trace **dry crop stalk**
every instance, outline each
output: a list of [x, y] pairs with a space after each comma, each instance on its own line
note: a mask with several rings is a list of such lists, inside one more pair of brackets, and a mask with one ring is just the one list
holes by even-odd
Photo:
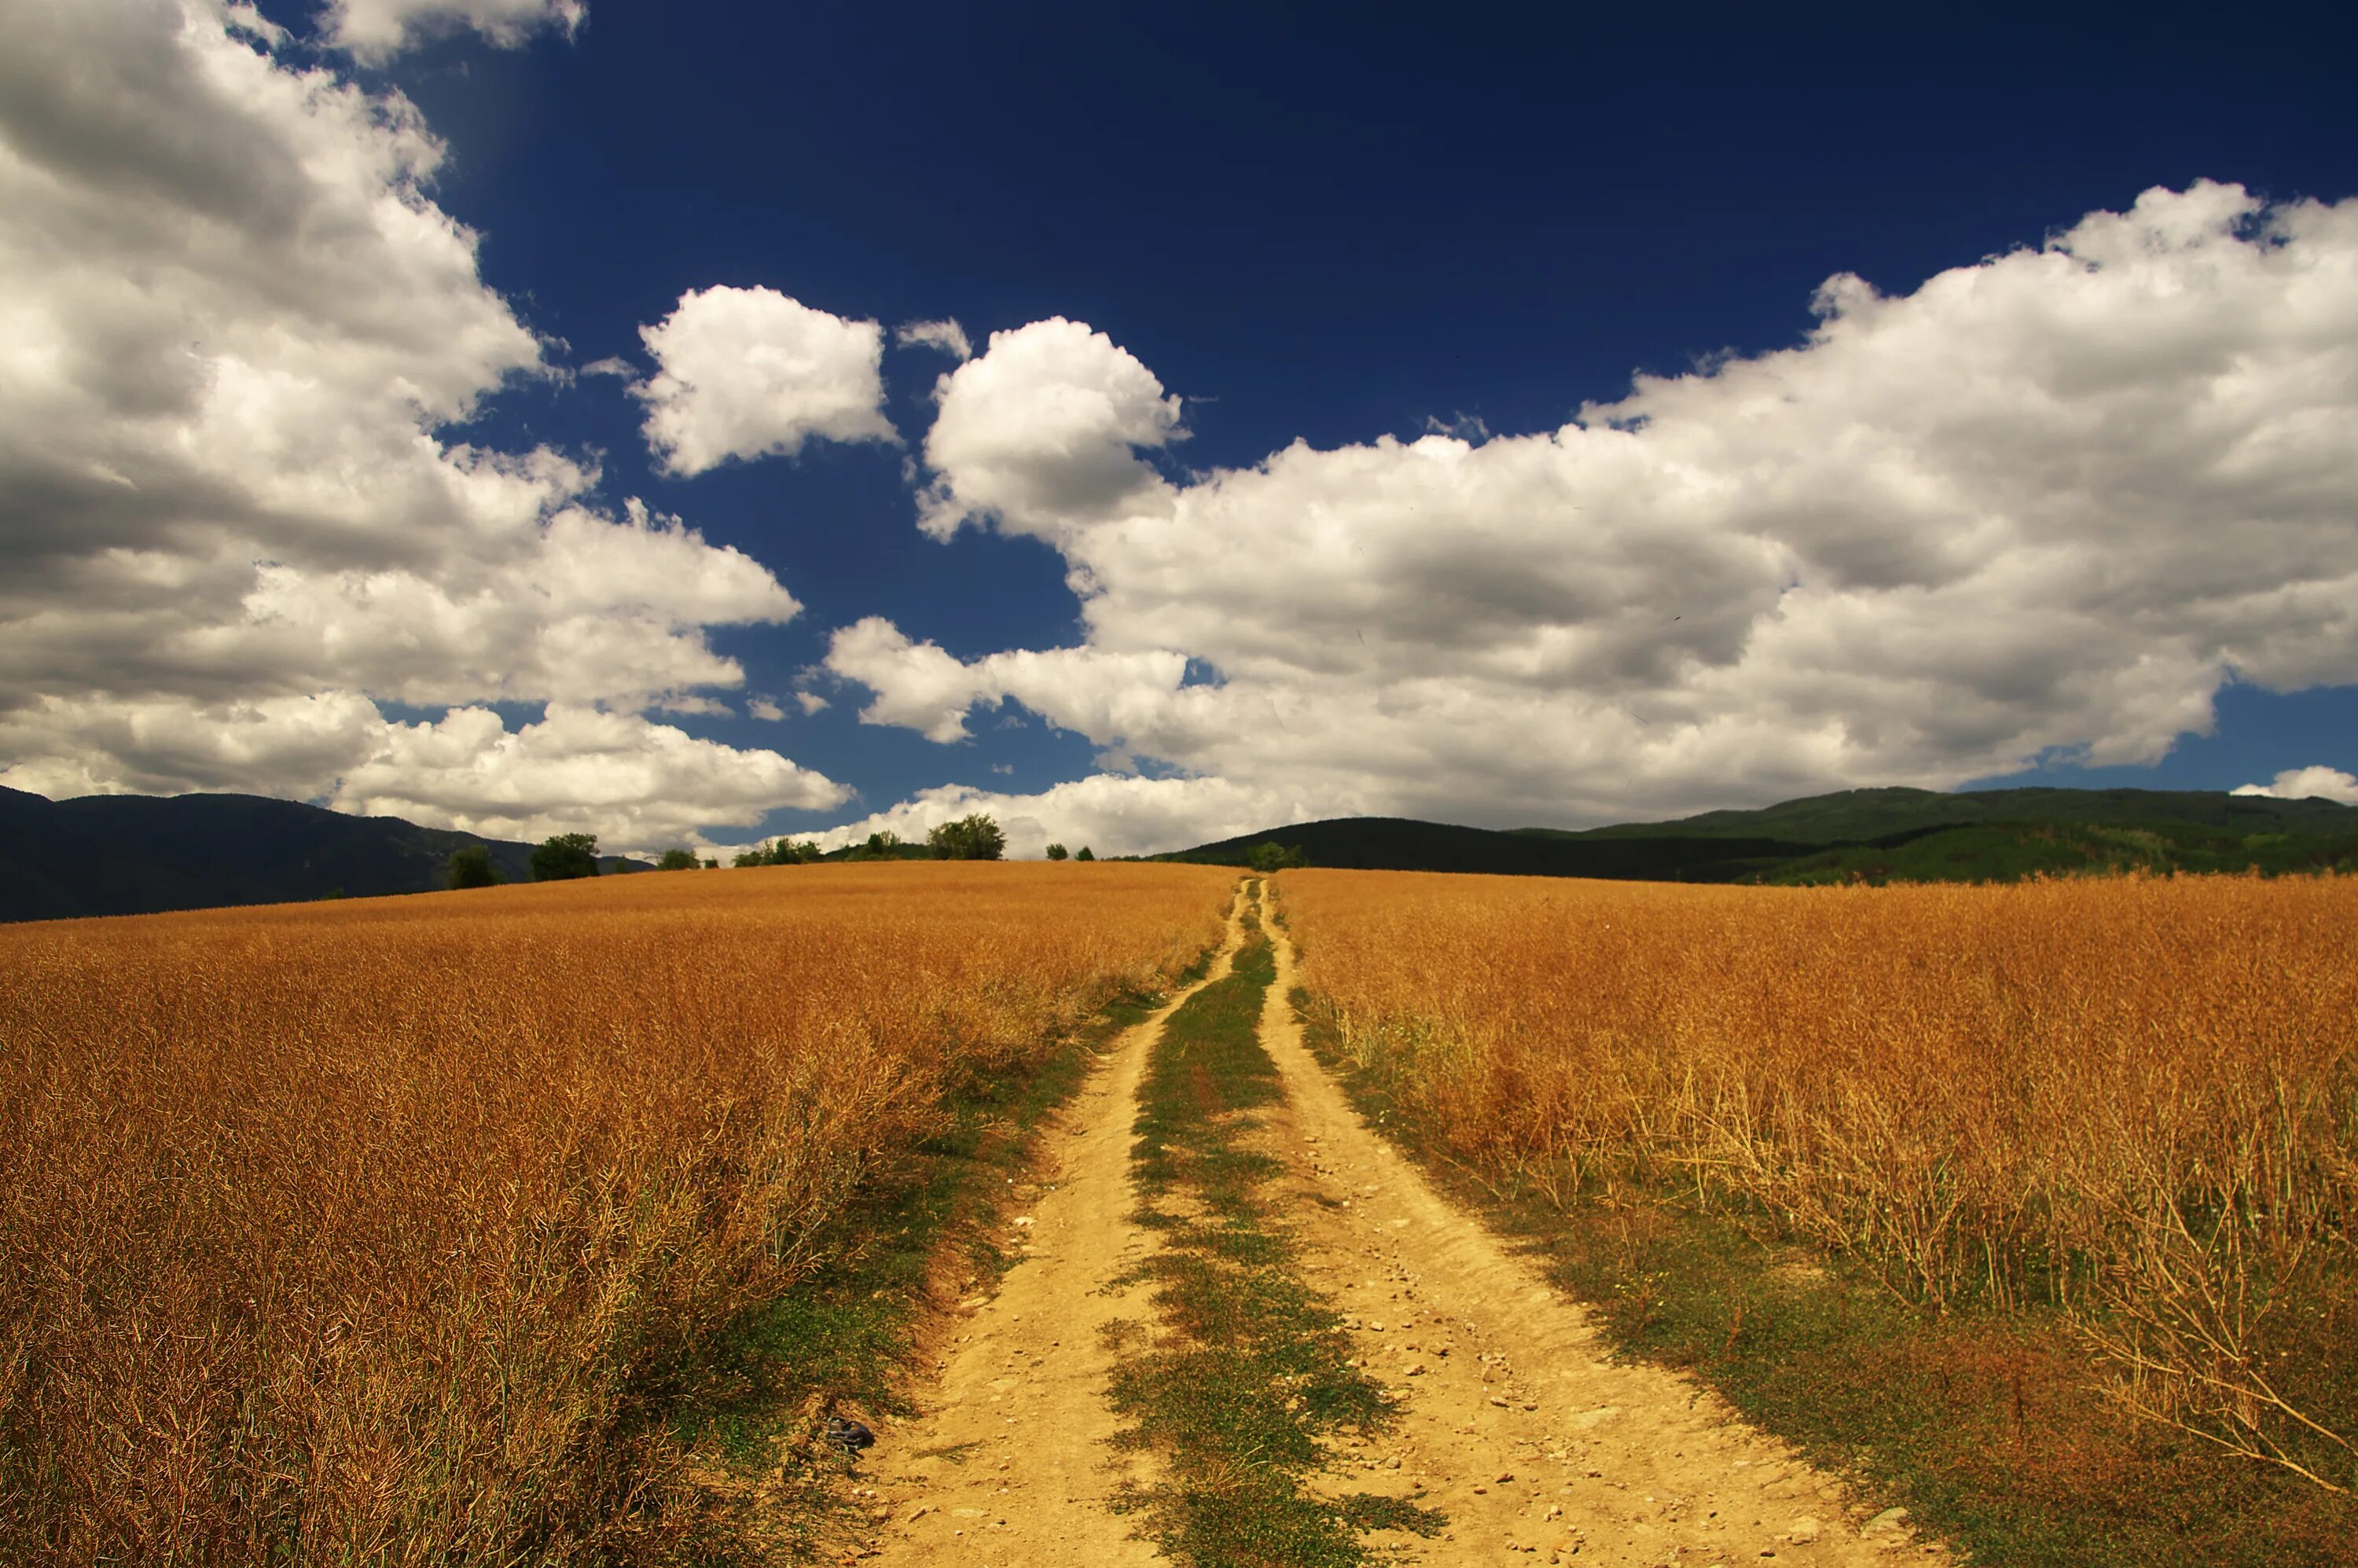
[[1211, 868], [896, 865], [732, 871], [0, 929], [0, 1560], [549, 1562], [612, 1553], [665, 1521], [636, 1498], [679, 1460], [664, 1429], [632, 1413], [703, 1332], [809, 1269], [852, 1187], [925, 1130], [941, 1084], [1028, 1066], [1073, 1022], [1123, 988], [1159, 985], [1217, 935], [1232, 878]]
[[[1294, 871], [1275, 882], [1285, 918], [1305, 945], [1304, 982], [1353, 1054], [1466, 1160], [1501, 1171], [1566, 1154], [1609, 1194], [1618, 1182], [1688, 1184], [1760, 1206], [1825, 1245], [1864, 1258], [1904, 1295], [1941, 1309], [1978, 1292], [2000, 1305], [2045, 1294], [2115, 1328], [2104, 1342], [2132, 1389], [2158, 1370], [2221, 1395], [2200, 1418], [2214, 1441], [2258, 1431], [2243, 1411], [2347, 1448], [2271, 1380], [2223, 1379], [2221, 1367], [2254, 1368], [2266, 1317], [2223, 1312], [2260, 1290], [2309, 1289], [2318, 1267], [2349, 1272], [2358, 1201], [2358, 881], [2343, 878], [2050, 881], [2002, 887], [1759, 889]], [[2216, 1236], [2186, 1223], [2193, 1213], [2218, 1217]]]

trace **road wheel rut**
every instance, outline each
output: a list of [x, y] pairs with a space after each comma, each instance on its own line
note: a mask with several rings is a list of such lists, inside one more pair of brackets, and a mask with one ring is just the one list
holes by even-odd
[[1045, 1141], [1046, 1188], [1030, 1212], [1015, 1217], [1009, 1240], [1022, 1253], [993, 1297], [959, 1303], [968, 1316], [943, 1352], [938, 1378], [917, 1400], [924, 1413], [881, 1435], [863, 1488], [871, 1488], [880, 1527], [871, 1549], [884, 1563], [919, 1564], [1121, 1565], [1161, 1561], [1107, 1505], [1122, 1481], [1144, 1481], [1141, 1458], [1115, 1454], [1110, 1441], [1122, 1425], [1106, 1400], [1113, 1354], [1102, 1346], [1107, 1324], [1146, 1317], [1142, 1288], [1115, 1286], [1151, 1243], [1132, 1219], [1131, 1129], [1146, 1058], [1168, 1017], [1198, 990], [1227, 977], [1243, 936], [1241, 896], [1208, 972], [1119, 1038]]
[[[1378, 1437], [1339, 1439], [1336, 1465], [1312, 1480], [1320, 1495], [1372, 1494], [1408, 1499], [1448, 1516], [1441, 1536], [1379, 1531], [1368, 1543], [1380, 1559], [1433, 1564], [1523, 1561], [1615, 1564], [1853, 1563], [1945, 1561], [1889, 1512], [1874, 1515], [1698, 1384], [1662, 1368], [1616, 1361], [1582, 1309], [1548, 1285], [1537, 1269], [1435, 1192], [1415, 1167], [1368, 1127], [1305, 1049], [1291, 1004], [1295, 955], [1262, 911], [1278, 967], [1261, 1014], [1260, 1044], [1278, 1065], [1287, 1099], [1267, 1114], [1256, 1142], [1286, 1161], [1289, 1174], [1274, 1188], [1298, 1243], [1303, 1281], [1342, 1310], [1362, 1367], [1388, 1388], [1400, 1422]], [[1120, 1487], [1147, 1481], [1144, 1457], [1114, 1449], [1104, 1325], [1151, 1317], [1141, 1289], [1114, 1289], [1153, 1241], [1132, 1219], [1131, 1136], [1143, 1066], [1167, 1017], [1197, 989], [1225, 977], [1243, 935], [1241, 899], [1211, 972], [1120, 1040], [1049, 1143], [1053, 1184], [1020, 1228], [1024, 1252], [994, 1298], [976, 1303], [917, 1418], [882, 1434], [870, 1477], [879, 1525], [870, 1553], [887, 1563], [982, 1564], [1147, 1563], [1162, 1560], [1109, 1505]]]

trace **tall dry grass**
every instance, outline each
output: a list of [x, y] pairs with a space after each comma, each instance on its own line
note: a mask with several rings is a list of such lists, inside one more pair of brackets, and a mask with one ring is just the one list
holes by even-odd
[[891, 865], [654, 876], [400, 899], [0, 929], [0, 1561], [33, 1563], [511, 1563], [626, 1552], [667, 1528], [646, 1488], [675, 1458], [650, 1411], [691, 1365], [697, 1340], [809, 1269], [815, 1242], [860, 1184], [935, 1124], [940, 1095], [963, 1076], [1022, 1071], [1115, 988], [1158, 985], [1217, 936], [1231, 874], [1200, 868]]
[[2358, 1483], [2347, 1395], [2291, 1388], [2292, 1365], [2324, 1366], [2336, 1353], [2318, 1337], [2350, 1321], [2358, 1217], [2358, 880], [2077, 880], [1999, 887], [1747, 889], [1293, 871], [1277, 879], [1282, 909], [1306, 956], [1305, 980], [1343, 1044], [1469, 1164], [1570, 1203], [1634, 1185], [1749, 1207], [1796, 1234], [1868, 1261], [1900, 1292], [1933, 1306], [2060, 1304], [2112, 1361], [2131, 1407], [2343, 1490]]

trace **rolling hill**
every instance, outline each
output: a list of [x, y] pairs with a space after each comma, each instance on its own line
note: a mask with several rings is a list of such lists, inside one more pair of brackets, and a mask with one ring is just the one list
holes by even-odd
[[[2025, 789], [1953, 794], [1892, 788], [1838, 792], [1760, 808], [1583, 830], [1489, 829], [1397, 818], [1347, 818], [1296, 824], [1151, 858], [1244, 866], [1264, 843], [1298, 849], [1313, 866], [1631, 880], [1804, 884], [1835, 881], [2005, 881], [2039, 873], [2358, 870], [2358, 808], [2316, 798], [2294, 801], [2199, 792]], [[0, 920], [15, 921], [403, 893], [442, 888], [452, 850], [481, 843], [507, 881], [529, 881], [531, 846], [250, 795], [94, 796], [59, 801], [0, 787]], [[607, 856], [607, 871], [644, 870], [643, 863]], [[900, 849], [909, 859], [930, 855], [922, 844]]]
[[1577, 831], [1535, 828], [1514, 830], [1524, 835], [1586, 840], [1661, 837], [1766, 838], [1828, 844], [1868, 841], [1895, 834], [1995, 822], [2081, 823], [2118, 825], [2166, 821], [2199, 825], [2243, 834], [2267, 832], [2350, 832], [2358, 829], [2358, 808], [2319, 798], [2287, 800], [2216, 792], [2173, 792], [2120, 788], [2095, 790], [2043, 787], [1946, 793], [1899, 786], [1839, 792], [1797, 799], [1754, 810], [1721, 810], [1668, 822], [1617, 825]]
[[2274, 874], [2334, 868], [2358, 870], [2358, 809], [2319, 798], [2291, 801], [2218, 793], [2036, 788], [1952, 794], [1886, 787], [1808, 797], [1754, 810], [1717, 811], [1679, 820], [1574, 830], [1534, 828], [1491, 830], [1394, 818], [1346, 818], [1293, 825], [1205, 845], [1162, 858], [1243, 866], [1263, 843], [1299, 849], [1309, 864], [1326, 867], [1673, 881], [1808, 883], [1855, 881], [2010, 881], [2032, 874], [2256, 871]]
[[[87, 796], [61, 801], [0, 787], [0, 921], [139, 914], [217, 906], [421, 892], [446, 886], [448, 858], [458, 848], [481, 843], [507, 881], [530, 881], [530, 846], [418, 826], [398, 818], [354, 816], [299, 803], [239, 795]], [[607, 871], [644, 869], [640, 863], [609, 856], [601, 863]]]
[[1255, 847], [1269, 842], [1301, 850], [1309, 864], [1317, 867], [1650, 880], [1730, 881], [1820, 850], [1821, 843], [1765, 838], [1681, 836], [1590, 838], [1479, 828], [1398, 818], [1359, 817], [1299, 824], [1219, 841], [1154, 859], [1246, 866]]

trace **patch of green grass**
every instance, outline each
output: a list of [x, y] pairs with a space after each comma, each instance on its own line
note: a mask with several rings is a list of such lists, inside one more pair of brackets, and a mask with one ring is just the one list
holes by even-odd
[[2358, 1509], [2295, 1476], [2224, 1455], [2188, 1436], [2133, 1421], [2097, 1392], [2099, 1372], [2056, 1312], [1975, 1309], [1940, 1315], [1903, 1302], [1869, 1271], [1780, 1238], [1764, 1216], [1699, 1206], [1673, 1192], [1622, 1194], [1559, 1209], [1529, 1190], [1469, 1171], [1372, 1076], [1345, 1061], [1304, 992], [1294, 993], [1312, 1050], [1370, 1119], [1456, 1199], [1520, 1242], [1563, 1290], [1594, 1305], [1608, 1335], [1623, 1352], [1696, 1374], [1761, 1426], [1800, 1446], [1816, 1464], [1860, 1478], [1878, 1498], [1906, 1504], [1917, 1526], [1963, 1546], [1970, 1561], [2032, 1568], [2230, 1568], [2358, 1564]]
[[[784, 1295], [743, 1314], [709, 1346], [671, 1416], [674, 1435], [698, 1467], [723, 1479], [703, 1487], [698, 1518], [674, 1560], [713, 1564], [814, 1560], [853, 1517], [841, 1478], [852, 1467], [812, 1441], [817, 1423], [836, 1406], [897, 1416], [912, 1412], [899, 1373], [914, 1351], [929, 1281], [946, 1249], [972, 1286], [1001, 1275], [1014, 1259], [991, 1240], [997, 1211], [1028, 1177], [1042, 1120], [1076, 1093], [1106, 1042], [1151, 1015], [1158, 999], [1127, 993], [1112, 1000], [1073, 1037], [1059, 1043], [1029, 1072], [961, 1081], [945, 1099], [946, 1125], [849, 1207], [827, 1240], [830, 1260]], [[783, 1463], [784, 1493], [756, 1509], [751, 1493]]]
[[1254, 1565], [1342, 1568], [1373, 1560], [1362, 1535], [1381, 1529], [1437, 1531], [1443, 1516], [1411, 1503], [1366, 1494], [1325, 1499], [1304, 1491], [1303, 1480], [1333, 1463], [1327, 1435], [1345, 1430], [1372, 1436], [1396, 1420], [1379, 1384], [1354, 1367], [1339, 1314], [1301, 1280], [1295, 1242], [1260, 1195], [1283, 1163], [1249, 1146], [1261, 1110], [1282, 1099], [1276, 1067], [1256, 1039], [1264, 994], [1274, 977], [1273, 954], [1257, 931], [1249, 936], [1230, 976], [1201, 990], [1169, 1019], [1143, 1081], [1133, 1163], [1141, 1195], [1140, 1221], [1159, 1235], [1160, 1247], [1130, 1277], [1151, 1282], [1161, 1332], [1120, 1325], [1111, 1336], [1127, 1355], [1112, 1383], [1114, 1407], [1134, 1423], [1120, 1441], [1159, 1454], [1168, 1468], [1163, 1480], [1126, 1491], [1119, 1506], [1143, 1513], [1154, 1541], [1173, 1560], [1202, 1568]]

